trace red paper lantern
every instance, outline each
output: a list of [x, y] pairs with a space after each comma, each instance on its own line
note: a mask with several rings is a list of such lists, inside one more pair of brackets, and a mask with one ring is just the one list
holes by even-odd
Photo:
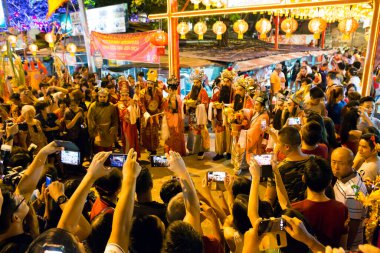
[[157, 30], [151, 37], [151, 40], [150, 40], [152, 44], [158, 47], [158, 54], [160, 55], [164, 55], [165, 53], [165, 47], [168, 43], [168, 34], [161, 30]]

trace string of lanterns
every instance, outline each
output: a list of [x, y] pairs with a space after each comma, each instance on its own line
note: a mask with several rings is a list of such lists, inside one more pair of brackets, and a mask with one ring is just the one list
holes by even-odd
[[210, 9], [212, 8], [210, 7], [219, 8], [223, 8], [227, 6], [227, 0], [190, 0], [193, 5], [194, 3], [194, 10], [198, 10], [199, 8], [200, 3], [201, 3], [205, 6], [207, 10]]

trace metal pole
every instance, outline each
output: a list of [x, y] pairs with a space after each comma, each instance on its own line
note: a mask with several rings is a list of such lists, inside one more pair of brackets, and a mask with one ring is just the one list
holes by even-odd
[[375, 61], [378, 42], [380, 30], [380, 0], [374, 0], [373, 3], [373, 18], [372, 18], [370, 34], [367, 47], [366, 56], [363, 72], [362, 81], [362, 95], [367, 97], [370, 93], [371, 87], [373, 81], [372, 76]]
[[169, 72], [169, 76], [170, 76], [174, 75], [179, 81], [180, 79], [180, 67], [179, 56], [180, 58], [179, 51], [179, 37], [177, 31], [176, 31], [178, 23], [178, 18], [175, 18], [171, 17], [171, 13], [177, 12], [178, 10], [178, 4], [177, 0], [167, 0], [168, 12], [168, 50]]
[[90, 47], [90, 36], [88, 26], [87, 19], [85, 11], [85, 7], [83, 1], [84, 0], [78, 0], [79, 11], [79, 15], [81, 22], [84, 34], [84, 40], [88, 65], [89, 70], [93, 72], [96, 72], [95, 64], [93, 64], [93, 60], [91, 56]]
[[324, 49], [325, 47], [325, 41], [326, 35], [326, 31], [325, 29], [322, 33], [321, 40], [321, 44], [320, 45], [321, 49]]
[[275, 17], [275, 21], [276, 19], [275, 26], [275, 32], [274, 45], [274, 49], [277, 50], [279, 49], [278, 40], [279, 42], [279, 30], [280, 16], [278, 15], [276, 16]]

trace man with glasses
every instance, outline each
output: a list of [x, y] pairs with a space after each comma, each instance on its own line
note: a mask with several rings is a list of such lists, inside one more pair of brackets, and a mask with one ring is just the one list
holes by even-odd
[[0, 206], [1, 210], [0, 217], [0, 252], [13, 252], [11, 253], [25, 252], [29, 245], [33, 241], [33, 237], [38, 234], [38, 229], [28, 220], [34, 220], [26, 218], [30, 216], [32, 218], [33, 212], [31, 212], [28, 204], [31, 196], [38, 182], [42, 175], [44, 166], [48, 155], [52, 154], [63, 149], [58, 147], [54, 141], [44, 147], [40, 150], [31, 164], [25, 171], [19, 183], [16, 187], [15, 192], [12, 192], [11, 188], [1, 183], [0, 187], [2, 190], [2, 197], [0, 197]]

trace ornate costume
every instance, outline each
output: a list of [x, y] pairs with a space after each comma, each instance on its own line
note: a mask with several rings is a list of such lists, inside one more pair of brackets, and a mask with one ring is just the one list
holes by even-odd
[[157, 72], [151, 69], [148, 73], [147, 87], [141, 91], [140, 98], [140, 106], [141, 112], [144, 118], [143, 119], [141, 132], [142, 142], [143, 146], [152, 154], [156, 154], [156, 151], [159, 145], [159, 139], [160, 119], [159, 117], [162, 111], [163, 95], [161, 89], [157, 88]]
[[184, 114], [182, 108], [183, 108], [181, 99], [179, 95], [177, 95], [177, 90], [179, 83], [177, 79], [174, 76], [168, 80], [169, 95], [166, 100], [163, 104], [164, 116], [162, 124], [162, 138], [165, 143], [165, 152], [169, 152], [171, 150], [178, 152], [182, 156], [186, 155], [185, 141], [184, 134]]
[[138, 118], [140, 117], [140, 109], [137, 103], [136, 103], [131, 99], [129, 97], [129, 91], [127, 87], [126, 87], [121, 90], [121, 99], [118, 103], [119, 118], [121, 126], [122, 140], [124, 148], [124, 153], [127, 154], [130, 148], [134, 148], [140, 158], [140, 153], [138, 135], [138, 131], [136, 123]]
[[202, 160], [204, 156], [204, 152], [209, 150], [210, 146], [210, 139], [208, 131], [206, 126], [207, 124], [207, 111], [209, 100], [206, 90], [202, 87], [202, 83], [205, 77], [203, 70], [195, 69], [189, 78], [194, 82], [191, 92], [185, 97], [185, 104], [186, 114], [189, 118], [189, 122], [190, 130], [188, 135], [187, 144], [187, 149], [192, 153], [198, 153], [198, 159]]

